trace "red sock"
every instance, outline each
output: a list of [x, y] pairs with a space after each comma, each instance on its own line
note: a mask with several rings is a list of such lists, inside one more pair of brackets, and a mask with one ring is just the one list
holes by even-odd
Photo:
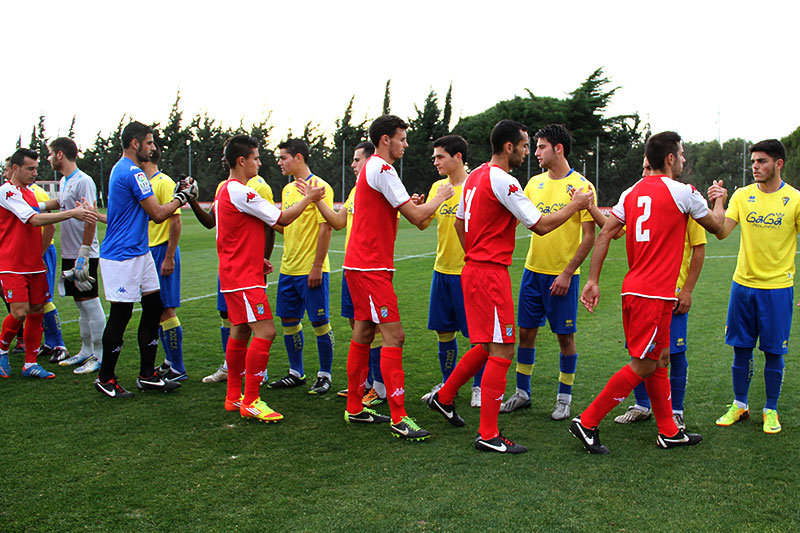
[[625, 400], [632, 390], [642, 381], [641, 377], [637, 375], [629, 365], [625, 365], [610, 378], [604, 388], [580, 416], [582, 425], [591, 428], [596, 427], [603, 418], [615, 407]]
[[351, 339], [347, 362], [348, 389], [347, 410], [350, 414], [355, 414], [359, 413], [363, 410], [362, 399], [364, 392], [364, 384], [365, 380], [364, 373], [369, 371], [369, 355], [370, 345], [358, 343]]
[[672, 416], [671, 397], [671, 393], [670, 384], [667, 367], [657, 368], [653, 375], [652, 375], [645, 380], [645, 385], [651, 401], [652, 409], [660, 433], [666, 436], [671, 437], [676, 435], [678, 431], [677, 427]]
[[498, 422], [499, 409], [506, 386], [506, 375], [512, 360], [494, 356], [489, 356], [481, 383], [481, 401], [479, 434], [485, 440], [493, 438], [499, 435]]
[[442, 388], [439, 391], [439, 400], [445, 404], [452, 404], [456, 395], [461, 387], [481, 369], [486, 364], [489, 354], [481, 344], [477, 344], [465, 353], [461, 358]]
[[250, 405], [259, 398], [259, 391], [269, 359], [269, 351], [272, 344], [272, 341], [263, 338], [253, 337], [245, 356], [246, 366], [243, 404]]
[[36, 363], [39, 350], [41, 343], [43, 332], [43, 313], [29, 313], [26, 319], [24, 331], [25, 353], [25, 363]]
[[0, 331], [0, 351], [6, 352], [9, 350], [11, 341], [14, 339], [23, 323], [15, 318], [10, 314], [2, 321], [2, 328]]
[[387, 398], [389, 404], [392, 423], [399, 423], [401, 419], [407, 415], [404, 406], [404, 399], [405, 395], [404, 384], [404, 373], [402, 365], [402, 347], [389, 347], [383, 346], [381, 353], [381, 371], [386, 388]]
[[228, 369], [227, 388], [226, 398], [231, 401], [238, 401], [242, 393], [242, 380], [245, 370], [246, 357], [248, 340], [240, 340], [230, 337], [226, 349], [226, 361]]

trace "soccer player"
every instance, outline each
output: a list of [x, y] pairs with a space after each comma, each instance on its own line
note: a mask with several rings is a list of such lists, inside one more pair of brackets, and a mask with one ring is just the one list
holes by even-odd
[[[230, 168], [230, 176], [217, 193], [214, 204], [216, 220], [220, 286], [227, 302], [231, 331], [226, 353], [228, 376], [225, 410], [238, 412], [244, 417], [269, 422], [281, 420], [283, 416], [270, 408], [259, 398], [259, 390], [268, 361], [270, 348], [275, 335], [275, 329], [266, 292], [265, 276], [273, 267], [262, 255], [266, 244], [264, 225], [288, 224], [299, 217], [313, 201], [322, 199], [324, 187], [308, 187], [302, 198], [282, 212], [244, 184], [259, 171], [258, 141], [248, 135], [236, 135], [225, 145], [225, 155]], [[242, 396], [242, 376], [244, 376], [244, 393]], [[248, 347], [251, 331], [254, 337]], [[306, 188], [305, 181], [299, 185]]]
[[[439, 187], [447, 183], [454, 187], [454, 195], [445, 201], [433, 215], [418, 225], [420, 230], [426, 229], [433, 219], [437, 219], [437, 252], [431, 284], [429, 303], [428, 329], [436, 331], [438, 338], [438, 356], [443, 380], [421, 398], [426, 404], [429, 397], [443, 386], [456, 364], [458, 349], [456, 334], [459, 330], [465, 338], [469, 339], [460, 274], [464, 265], [464, 252], [454, 226], [455, 216], [461, 196], [462, 186], [468, 175], [464, 167], [468, 148], [466, 140], [457, 135], [448, 135], [435, 140], [433, 144], [433, 163], [440, 175], [446, 177], [433, 183], [428, 196], [428, 200], [433, 199]], [[474, 376], [470, 406], [480, 407], [482, 370]]]
[[[25, 353], [24, 338], [24, 326], [21, 326], [17, 334], [17, 340], [16, 345], [12, 351], [12, 353]], [[11, 158], [9, 155], [5, 160], [2, 177], [2, 183], [4, 183], [10, 179], [11, 171]], [[2, 297], [4, 304], [10, 313], [10, 307], [4, 296], [3, 291], [0, 291], [0, 297]]]
[[[329, 320], [329, 262], [327, 254], [331, 235], [331, 228], [314, 205], [308, 205], [299, 220], [284, 230], [284, 247], [281, 262], [277, 296], [276, 313], [281, 319], [290, 367], [288, 374], [280, 380], [269, 383], [269, 388], [280, 389], [298, 386], [305, 383], [303, 360], [303, 348], [304, 342], [301, 319], [307, 313], [316, 335], [320, 366], [315, 383], [309, 390], [309, 394], [325, 394], [330, 390], [334, 340]], [[298, 183], [302, 181], [309, 185], [322, 186], [326, 189], [325, 202], [332, 208], [333, 190], [326, 182], [312, 173], [308, 166], [309, 148], [303, 140], [290, 139], [278, 145], [279, 153], [278, 164], [284, 176], [290, 176], [294, 179], [285, 186], [282, 192], [282, 205], [285, 209], [299, 202], [302, 197]]]
[[752, 166], [755, 183], [735, 190], [725, 214], [724, 228], [716, 237], [722, 239], [728, 236], [737, 224], [741, 224], [739, 252], [731, 288], [726, 327], [725, 342], [734, 349], [732, 376], [734, 399], [727, 412], [715, 421], [718, 426], [728, 426], [749, 417], [748, 395], [753, 366], [753, 351], [759, 339], [759, 348], [765, 355], [764, 374], [766, 402], [762, 412], [764, 433], [773, 434], [781, 431], [777, 408], [784, 372], [784, 356], [787, 352], [791, 324], [797, 239], [796, 234], [800, 232], [800, 192], [782, 180], [781, 172], [786, 160], [786, 151], [781, 142], [773, 138], [755, 143], [750, 149]]
[[506, 119], [497, 123], [491, 133], [492, 159], [469, 174], [464, 185], [456, 216], [455, 227], [465, 252], [465, 263], [461, 278], [470, 337], [475, 346], [465, 353], [441, 389], [430, 397], [428, 406], [441, 414], [454, 426], [464, 426], [464, 421], [455, 411], [453, 402], [459, 388], [485, 365], [482, 386], [480, 425], [474, 444], [478, 450], [514, 454], [526, 452], [527, 448], [503, 436], [498, 429], [498, 415], [506, 384], [506, 374], [513, 358], [515, 338], [514, 307], [508, 270], [515, 246], [515, 229], [518, 221], [537, 234], [546, 234], [561, 225], [581, 209], [586, 209], [593, 199], [592, 193], [578, 189], [564, 208], [544, 216], [523, 192], [519, 182], [507, 172], [522, 165], [529, 152], [529, 139], [526, 125]]
[[[61, 224], [60, 235], [62, 272], [78, 272], [78, 279], [64, 280], [65, 295], [72, 296], [79, 313], [79, 325], [82, 349], [75, 355], [59, 363], [65, 365], [79, 365], [73, 372], [79, 375], [99, 371], [102, 355], [102, 336], [105, 325], [105, 315], [98, 294], [99, 245], [96, 230], [96, 221], [84, 222], [69, 218]], [[72, 209], [84, 198], [93, 205], [97, 196], [95, 181], [77, 167], [78, 148], [74, 140], [67, 137], [60, 137], [49, 143], [49, 161], [52, 168], [61, 174], [58, 199], [46, 202], [47, 210], [59, 209], [64, 210]]]
[[[179, 207], [165, 222], [157, 223], [151, 220], [148, 225], [149, 247], [158, 275], [161, 299], [164, 306], [160, 319], [158, 334], [165, 353], [165, 360], [156, 370], [166, 381], [181, 381], [188, 378], [183, 361], [183, 331], [175, 309], [180, 306], [181, 265], [179, 242], [182, 227]], [[154, 196], [159, 204], [166, 204], [172, 199], [175, 183], [169, 176], [160, 171], [158, 167], [161, 151], [156, 144], [149, 161], [142, 161], [142, 169], [148, 177]]]
[[141, 302], [142, 312], [138, 329], [138, 342], [140, 354], [140, 367], [136, 385], [140, 391], [172, 391], [180, 387], [180, 383], [165, 380], [155, 372], [155, 360], [158, 343], [158, 328], [163, 308], [157, 271], [148, 244], [148, 218], [158, 223], [166, 220], [189, 198], [198, 196], [196, 183], [179, 192], [167, 204], [159, 204], [153, 193], [152, 187], [140, 165], [149, 160], [155, 148], [152, 128], [135, 121], [125, 126], [121, 135], [123, 155], [111, 170], [108, 188], [107, 230], [101, 247], [100, 262], [105, 295], [110, 303], [110, 312], [103, 336], [103, 357], [95, 389], [111, 398], [126, 398], [134, 396], [118, 383], [115, 368], [122, 348], [124, 332], [132, 315], [134, 303]]
[[95, 219], [95, 214], [82, 203], [73, 209], [52, 213], [39, 213], [39, 204], [29, 186], [34, 182], [37, 174], [38, 153], [21, 147], [11, 157], [11, 170], [9, 180], [0, 186], [0, 286], [11, 311], [3, 320], [0, 332], [0, 377], [9, 378], [11, 372], [8, 354], [10, 344], [24, 322], [26, 326], [24, 332], [26, 348], [22, 376], [50, 380], [56, 376], [38, 364], [36, 359], [42, 338], [42, 325], [44, 305], [49, 296], [41, 245], [43, 240], [40, 226], [74, 218], [90, 221]]
[[598, 279], [613, 235], [617, 234], [623, 225], [627, 225], [626, 241], [629, 269], [622, 283], [623, 323], [630, 362], [613, 375], [601, 392], [582, 414], [572, 420], [570, 431], [590, 453], [605, 454], [610, 450], [599, 442], [598, 424], [607, 413], [625, 399], [636, 386], [644, 380], [658, 427], [657, 445], [662, 448], [699, 444], [702, 435], [687, 433], [675, 425], [669, 401], [670, 390], [667, 367], [669, 360], [669, 328], [685, 239], [688, 216], [713, 233], [720, 231], [723, 221], [724, 189], [708, 192], [714, 205], [710, 212], [703, 197], [694, 187], [674, 181], [682, 171], [685, 160], [680, 136], [673, 132], [663, 132], [652, 136], [646, 141], [645, 154], [654, 173], [641, 179], [623, 193], [597, 239], [591, 261], [589, 277], [581, 295], [581, 303], [592, 313], [599, 302]]
[[[413, 202], [391, 163], [402, 157], [407, 146], [406, 135], [408, 124], [395, 115], [383, 115], [373, 121], [369, 129], [369, 136], [376, 150], [360, 171], [356, 186], [352, 229], [345, 255], [343, 268], [353, 301], [355, 323], [347, 361], [348, 387], [347, 409], [344, 414], [345, 422], [382, 423], [391, 421], [390, 430], [395, 437], [411, 440], [423, 440], [430, 436], [429, 432], [419, 427], [413, 419], [407, 415], [404, 405], [405, 393], [402, 353], [405, 334], [400, 319], [396, 295], [392, 283], [394, 268], [393, 256], [398, 224], [397, 219], [398, 211], [415, 225], [429, 218], [454, 191], [449, 183], [441, 187], [432, 201], [422, 204], [419, 197]], [[383, 337], [380, 362], [391, 414], [390, 419], [362, 405], [363, 387], [369, 371], [370, 348], [378, 324]]]
[[[520, 340], [517, 354], [516, 393], [501, 405], [500, 412], [509, 412], [531, 406], [531, 376], [535, 361], [536, 350], [535, 345], [538, 329], [549, 322], [551, 331], [556, 334], [560, 350], [559, 357], [560, 374], [555, 406], [551, 413], [552, 420], [563, 420], [569, 418], [573, 384], [576, 372], [578, 355], [575, 338], [581, 265], [594, 244], [595, 228], [591, 213], [583, 209], [554, 231], [542, 236], [532, 234], [520, 288], [518, 318]], [[543, 213], [552, 213], [569, 204], [571, 190], [583, 188], [594, 193], [593, 185], [571, 167], [567, 159], [571, 151], [572, 137], [564, 125], [550, 124], [534, 134], [536, 145], [535, 155], [545, 172], [531, 178], [525, 188], [524, 193]]]
[[[380, 370], [380, 355], [382, 343], [382, 337], [378, 326], [370, 348], [369, 365], [370, 370], [365, 383], [365, 392], [362, 402], [365, 407], [373, 407], [386, 402], [386, 390]], [[335, 231], [346, 227], [345, 250], [349, 241], [353, 218], [353, 206], [356, 188], [355, 184], [339, 211], [334, 212], [323, 203], [317, 207], [322, 211], [327, 211], [326, 219]], [[363, 141], [356, 146], [351, 166], [357, 179], [361, 169], [368, 159], [376, 151], [371, 141]], [[353, 304], [346, 278], [343, 273], [342, 280], [341, 307], [341, 316], [349, 319], [352, 331], [354, 325], [354, 311]], [[337, 392], [339, 396], [347, 398], [348, 389]]]
[[[704, 230], [694, 219], [688, 218], [687, 231], [680, 271], [676, 291], [676, 299], [670, 324], [670, 377], [671, 401], [673, 417], [678, 428], [685, 429], [684, 408], [684, 400], [687, 382], [688, 361], [686, 357], [688, 324], [688, 312], [692, 303], [691, 295], [701, 272], [705, 256], [706, 235]], [[615, 422], [623, 424], [633, 423], [651, 418], [652, 410], [644, 381], [634, 388], [635, 404], [625, 413], [616, 417]], [[643, 165], [643, 178], [652, 172], [646, 158]]]

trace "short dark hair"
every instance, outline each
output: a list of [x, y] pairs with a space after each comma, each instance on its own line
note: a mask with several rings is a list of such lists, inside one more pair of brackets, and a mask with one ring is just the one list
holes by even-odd
[[755, 152], [763, 152], [765, 153], [774, 160], [782, 159], [786, 163], [786, 151], [784, 146], [778, 139], [766, 139], [754, 144], [749, 150], [751, 154]]
[[121, 134], [121, 140], [123, 148], [128, 148], [132, 140], [136, 139], [141, 144], [146, 136], [154, 133], [151, 127], [137, 121], [134, 121], [126, 125]]
[[359, 150], [359, 149], [363, 150], [363, 156], [368, 157], [375, 153], [375, 146], [372, 142], [368, 141], [363, 141], [358, 144], [355, 148], [355, 150]]
[[59, 137], [49, 143], [49, 147], [50, 151], [55, 153], [61, 151], [68, 160], [73, 162], [77, 159], [78, 151], [77, 145], [74, 140], [68, 137]]
[[458, 135], [446, 135], [435, 140], [433, 143], [433, 148], [441, 147], [453, 158], [457, 153], [461, 153], [462, 157], [462, 161], [466, 162], [468, 154], [468, 143], [464, 138]]
[[38, 160], [38, 153], [32, 149], [26, 148], [19, 148], [14, 152], [10, 158], [10, 163], [13, 165], [22, 166], [25, 158], [29, 158], [34, 160]]
[[564, 156], [568, 157], [570, 153], [573, 140], [569, 131], [563, 124], [551, 124], [540, 129], [535, 133], [534, 138], [539, 139], [545, 139], [554, 147], [559, 144], [562, 144]]
[[293, 157], [299, 154], [303, 156], [304, 162], [308, 163], [309, 157], [309, 148], [306, 142], [300, 139], [288, 139], [278, 145], [278, 150], [285, 150]]
[[234, 168], [239, 157], [243, 157], [248, 158], [255, 148], [256, 150], [259, 145], [257, 140], [253, 137], [245, 134], [241, 134], [233, 137], [228, 140], [224, 147], [224, 157], [228, 164], [229, 169]]
[[650, 136], [647, 140], [645, 148], [645, 155], [652, 170], [655, 171], [666, 171], [665, 164], [665, 159], [669, 154], [673, 154], [677, 157], [680, 149], [681, 137], [676, 132], [666, 131]]
[[154, 164], [156, 164], [159, 162], [161, 154], [161, 150], [157, 144], [154, 144], [154, 149], [151, 154], [150, 158], [150, 162]]
[[394, 115], [382, 115], [373, 121], [369, 129], [369, 138], [376, 147], [378, 146], [383, 135], [388, 135], [390, 138], [393, 137], [398, 129], [403, 130], [408, 129], [409, 125], [402, 119]]
[[490, 138], [493, 154], [501, 153], [505, 144], [510, 141], [515, 146], [522, 138], [522, 132], [527, 132], [528, 128], [521, 123], [510, 119], [503, 119], [496, 124], [492, 130]]

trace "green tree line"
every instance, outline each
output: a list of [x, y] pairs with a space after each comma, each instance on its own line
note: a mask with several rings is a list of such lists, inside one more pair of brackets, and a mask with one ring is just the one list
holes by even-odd
[[[407, 117], [409, 146], [403, 158], [395, 163], [409, 192], [425, 193], [439, 177], [431, 162], [432, 143], [436, 138], [449, 133], [462, 135], [469, 143], [468, 167], [475, 168], [490, 158], [489, 134], [495, 123], [504, 117], [517, 120], [528, 126], [532, 135], [538, 128], [551, 123], [565, 124], [573, 135], [574, 143], [569, 159], [573, 167], [598, 186], [599, 205], [612, 205], [622, 191], [640, 177], [645, 141], [650, 132], [637, 113], [610, 116], [606, 111], [618, 88], [599, 67], [563, 99], [539, 96], [527, 88], [525, 95], [502, 101], [480, 113], [458, 119], [452, 128], [453, 85], [449, 86], [442, 104], [437, 93], [431, 87], [422, 102], [415, 107], [413, 116]], [[223, 141], [233, 135], [247, 132], [261, 141], [261, 174], [271, 186], [277, 199], [287, 181], [277, 166], [277, 146], [283, 139], [275, 138], [269, 116], [257, 123], [225, 128], [206, 113], [185, 120], [178, 93], [166, 121], [153, 124], [156, 141], [162, 150], [161, 169], [174, 178], [191, 173], [199, 182], [201, 200], [212, 200], [218, 181], [226, 177], [221, 164]], [[336, 122], [333, 133], [322, 131], [319, 124], [308, 122], [300, 133], [289, 131], [287, 137], [303, 138], [310, 147], [309, 166], [315, 174], [329, 182], [335, 192], [335, 200], [342, 200], [356, 180], [349, 167], [354, 147], [366, 138], [370, 118], [357, 119], [353, 114], [354, 95]], [[752, 181], [747, 150], [752, 143], [742, 139], [732, 139], [720, 144], [716, 141], [685, 143], [687, 162], [682, 179], [703, 190], [715, 179], [723, 179], [730, 189], [743, 183], [743, 167], [745, 183]], [[133, 118], [123, 115], [114, 130], [105, 135], [98, 132], [92, 145], [83, 149], [78, 165], [98, 183], [98, 192], [106, 191], [110, 170], [121, 155], [120, 136], [122, 128]], [[788, 153], [784, 177], [791, 185], [800, 186], [800, 132], [800, 128], [783, 139]], [[46, 159], [48, 136], [43, 114], [32, 130], [29, 146], [41, 153], [39, 172], [42, 180], [55, 175]], [[530, 176], [541, 172], [532, 153], [530, 158], [514, 173], [524, 185]], [[387, 80], [382, 112], [391, 112], [391, 82]], [[74, 135], [74, 117], [68, 135]]]

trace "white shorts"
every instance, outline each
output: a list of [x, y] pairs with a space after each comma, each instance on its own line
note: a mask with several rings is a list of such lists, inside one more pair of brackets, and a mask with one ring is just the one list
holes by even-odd
[[157, 273], [152, 256], [149, 252], [140, 256], [121, 261], [100, 258], [100, 266], [106, 300], [113, 302], [137, 302], [141, 301], [142, 294], [159, 291], [160, 287]]

